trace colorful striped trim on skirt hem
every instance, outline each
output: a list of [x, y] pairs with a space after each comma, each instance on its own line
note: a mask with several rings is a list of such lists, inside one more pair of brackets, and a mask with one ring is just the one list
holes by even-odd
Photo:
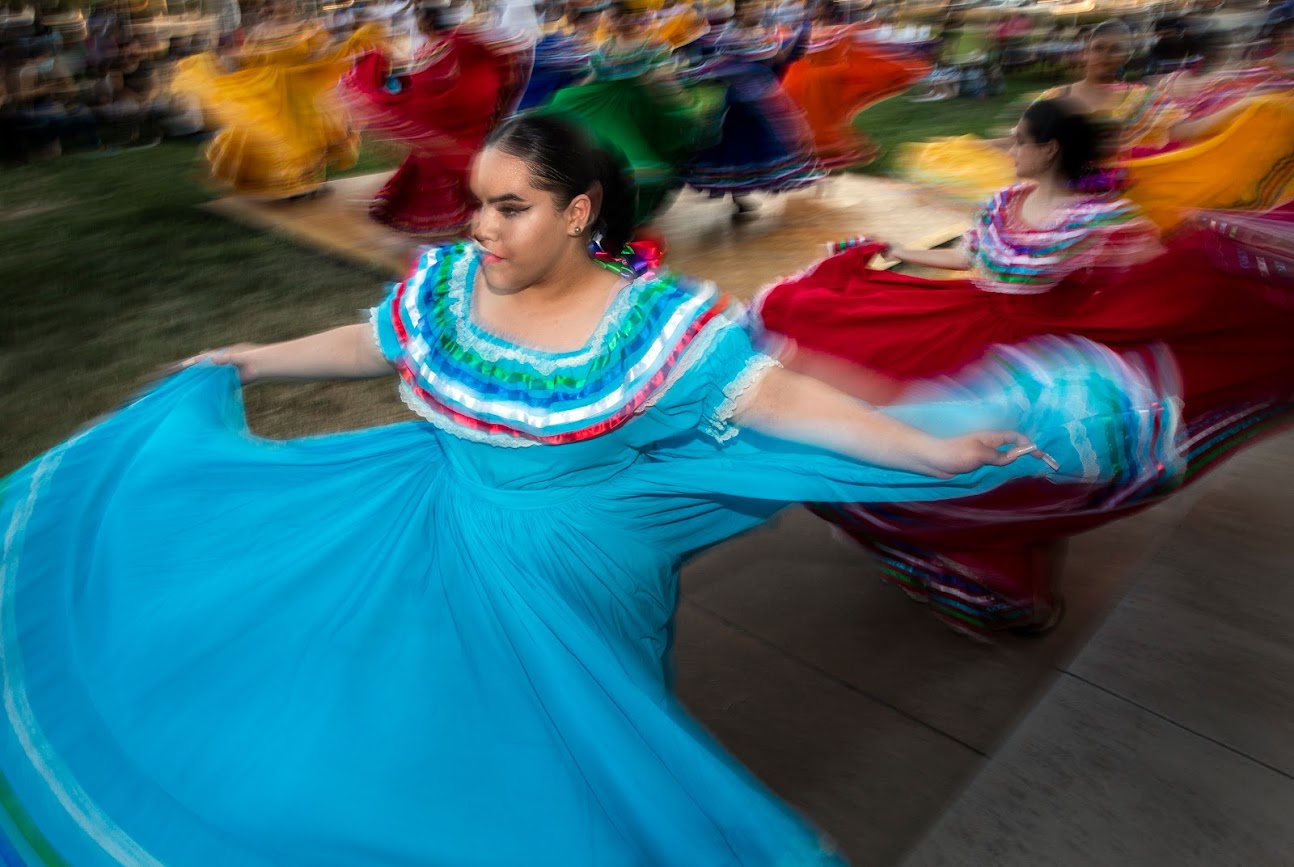
[[[810, 511], [835, 525], [879, 558], [882, 578], [916, 599], [928, 604], [932, 613], [959, 632], [985, 636], [1029, 623], [1034, 616], [1035, 600], [1013, 600], [995, 591], [968, 573], [972, 571], [931, 550], [896, 542], [866, 519], [866, 508], [850, 504], [817, 504], [810, 504]], [[1135, 496], [1120, 498], [1118, 507], [1110, 510], [1112, 517], [1147, 506], [1205, 475], [1244, 446], [1294, 423], [1294, 403], [1274, 403], [1220, 410], [1192, 421], [1188, 427], [1183, 450], [1187, 460], [1186, 478], [1161, 479], [1136, 491]]]

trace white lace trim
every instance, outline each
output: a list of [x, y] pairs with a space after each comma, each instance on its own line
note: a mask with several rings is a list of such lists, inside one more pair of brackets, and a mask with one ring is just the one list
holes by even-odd
[[[405, 381], [400, 380], [399, 391], [401, 399], [409, 409], [441, 430], [463, 440], [513, 448], [519, 448], [548, 444], [543, 442], [509, 434], [483, 432], [460, 424], [429, 406], [416, 395]], [[689, 371], [708, 356], [715, 342], [732, 328], [740, 328], [740, 324], [725, 318], [713, 320], [694, 338], [659, 389], [652, 393], [635, 412], [634, 417], [640, 415], [660, 402]], [[725, 400], [720, 407], [720, 413], [727, 412], [725, 417], [718, 413], [706, 422], [703, 432], [718, 438], [721, 433], [726, 439], [736, 435], [736, 429], [724, 430], [725, 424], [734, 412], [740, 395], [753, 384], [753, 377], [761, 371], [751, 369], [761, 361], [765, 362], [761, 370], [770, 365], [781, 366], [775, 360], [761, 356], [752, 361], [724, 391]], [[747, 376], [752, 377], [752, 381], [740, 386], [738, 381]], [[732, 409], [725, 409], [731, 401]]]
[[639, 409], [640, 413], [654, 406], [665, 396], [684, 374], [707, 357], [716, 340], [732, 328], [739, 327], [736, 322], [726, 318], [716, 318], [709, 323], [693, 340], [659, 389], [648, 398]]
[[410, 410], [440, 430], [462, 440], [507, 448], [521, 448], [540, 445], [544, 443], [513, 434], [491, 433], [477, 430], [457, 423], [445, 415], [436, 411], [416, 396], [406, 382], [401, 380], [398, 391], [402, 401]]
[[25, 491], [13, 491], [20, 498], [14, 505], [10, 522], [5, 529], [0, 557], [0, 679], [5, 715], [32, 773], [41, 781], [69, 818], [113, 861], [131, 867], [162, 867], [159, 862], [104, 812], [82, 786], [50, 742], [31, 705], [27, 674], [21, 654], [17, 650], [18, 625], [14, 612], [14, 601], [27, 528], [35, 509], [66, 454], [88, 434], [89, 429], [48, 452], [32, 470]]
[[372, 338], [380, 354], [385, 357], [381, 335], [381, 327], [380, 318], [385, 301], [367, 310], [369, 324]]
[[735, 437], [740, 433], [740, 428], [730, 423], [743, 396], [760, 381], [770, 369], [783, 367], [780, 361], [767, 355], [759, 354], [750, 359], [742, 371], [723, 390], [724, 398], [702, 431], [721, 443], [725, 442]]
[[[459, 341], [489, 360], [509, 359], [527, 364], [543, 375], [550, 376], [560, 368], [586, 364], [605, 351], [606, 336], [621, 322], [631, 306], [638, 302], [644, 279], [639, 277], [621, 289], [586, 347], [573, 354], [549, 354], [478, 335], [469, 318], [467, 282], [471, 266], [479, 257], [479, 250], [471, 248], [453, 262], [449, 285], [450, 309]], [[735, 306], [706, 324], [688, 345], [660, 387], [650, 394], [633, 415], [639, 415], [658, 404], [691, 368], [708, 356], [716, 341], [730, 329], [743, 327], [736, 319], [749, 314], [741, 306]], [[489, 433], [461, 424], [424, 402], [404, 380], [398, 389], [402, 400], [411, 411], [441, 430], [463, 440], [513, 448], [546, 445], [544, 441], [508, 433]], [[741, 386], [735, 381], [726, 388], [719, 415], [705, 420], [702, 431], [722, 441], [737, 434], [727, 426], [738, 399], [760, 371], [779, 362], [760, 356], [737, 378], [750, 377], [751, 381]], [[443, 263], [438, 249], [430, 251], [419, 264], [406, 289], [405, 307], [416, 329], [421, 317], [416, 308], [427, 274]], [[429, 350], [418, 335], [409, 341], [406, 350], [416, 363]], [[694, 304], [701, 304], [718, 292], [713, 283], [707, 282], [701, 285]], [[380, 305], [369, 311], [375, 339], [381, 347]]]

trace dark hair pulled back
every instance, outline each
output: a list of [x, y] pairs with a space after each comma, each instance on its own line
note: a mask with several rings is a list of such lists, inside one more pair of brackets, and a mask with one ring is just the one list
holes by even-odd
[[1104, 150], [1100, 131], [1081, 111], [1064, 99], [1047, 99], [1035, 102], [1024, 111], [1022, 121], [1025, 130], [1032, 140], [1039, 144], [1056, 143], [1058, 147], [1059, 170], [1072, 185], [1100, 172], [1100, 163]]
[[601, 200], [595, 217], [589, 228], [591, 237], [608, 253], [616, 256], [630, 239], [635, 225], [637, 194], [622, 156], [596, 145], [581, 128], [563, 119], [547, 115], [523, 115], [499, 126], [485, 144], [527, 163], [534, 188], [552, 194], [558, 209], [564, 209], [580, 194], [592, 194], [600, 186]]

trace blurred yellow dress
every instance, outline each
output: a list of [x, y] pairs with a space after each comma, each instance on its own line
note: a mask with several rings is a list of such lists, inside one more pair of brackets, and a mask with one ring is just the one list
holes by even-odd
[[654, 33], [656, 38], [677, 49], [695, 42], [710, 29], [705, 17], [692, 6], [679, 5], [658, 12], [656, 19], [657, 28]]
[[[1187, 113], [1160, 90], [1140, 84], [1122, 84], [1118, 104], [1091, 118], [1111, 130], [1117, 166], [1127, 174], [1127, 194], [1162, 230], [1174, 227], [1191, 209], [1266, 209], [1294, 197], [1294, 92], [1269, 93], [1255, 98], [1244, 111], [1200, 142], [1178, 147], [1170, 138], [1173, 126], [1187, 119]], [[1012, 162], [1007, 152], [976, 136], [968, 135], [906, 145], [899, 155], [900, 169], [907, 178], [960, 198], [983, 200], [1016, 181]], [[1070, 89], [1066, 86], [1045, 91], [1037, 99], [1064, 98]]]
[[1163, 153], [1126, 159], [1123, 163], [1130, 184], [1127, 194], [1154, 222], [1166, 229], [1174, 226], [1193, 209], [1266, 210], [1294, 198], [1294, 91], [1261, 95], [1251, 100], [1241, 114], [1220, 130], [1196, 143]]
[[[676, 50], [692, 43], [708, 32], [709, 25], [704, 15], [691, 6], [681, 4], [664, 9], [663, 0], [624, 0], [622, 7], [627, 14], [649, 16], [635, 37], [666, 44], [672, 49]], [[601, 46], [616, 35], [613, 23], [604, 17], [600, 22], [594, 36], [594, 42]], [[563, 26], [557, 24], [550, 32]], [[572, 30], [568, 25], [565, 30]]]
[[339, 80], [356, 56], [381, 42], [382, 26], [370, 23], [343, 42], [333, 42], [322, 26], [314, 25], [289, 33], [253, 35], [238, 54], [239, 69], [230, 72], [212, 52], [182, 60], [172, 87], [199, 100], [220, 131], [205, 150], [213, 178], [240, 193], [281, 199], [309, 192], [323, 184], [329, 167], [346, 168], [357, 158], [359, 140], [334, 94]]

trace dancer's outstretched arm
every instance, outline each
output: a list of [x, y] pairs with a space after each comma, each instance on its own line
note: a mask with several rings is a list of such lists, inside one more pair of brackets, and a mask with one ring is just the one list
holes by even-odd
[[905, 263], [954, 271], [963, 271], [971, 269], [969, 256], [962, 246], [950, 249], [918, 250], [910, 250], [903, 248], [891, 249], [888, 255]]
[[340, 327], [294, 340], [265, 345], [243, 344], [199, 354], [181, 363], [178, 367], [185, 368], [204, 360], [236, 367], [243, 385], [266, 380], [299, 381], [375, 378], [392, 373], [391, 366], [378, 349], [371, 326], [363, 323]]
[[913, 250], [885, 244], [882, 255], [909, 264], [955, 271], [965, 271], [970, 269], [970, 258], [963, 244], [959, 243], [956, 247], [945, 249]]
[[749, 393], [735, 416], [736, 423], [777, 437], [830, 450], [869, 463], [946, 479], [987, 465], [1004, 466], [1027, 454], [1054, 464], [1025, 437], [1016, 432], [991, 431], [950, 438], [932, 436], [895, 419], [816, 380], [782, 369], [774, 369]]

